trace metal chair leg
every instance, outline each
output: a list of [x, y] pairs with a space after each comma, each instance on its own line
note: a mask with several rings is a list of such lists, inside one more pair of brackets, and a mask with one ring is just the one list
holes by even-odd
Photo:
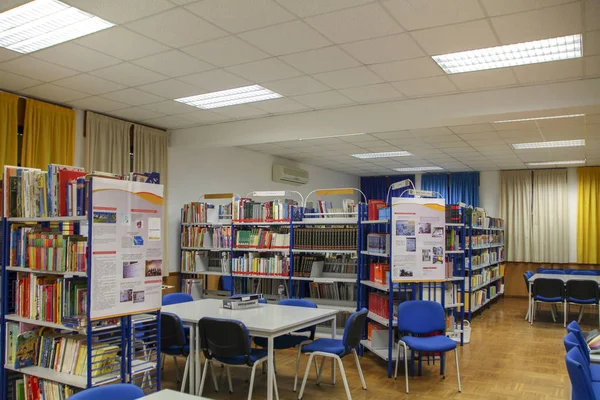
[[198, 396], [202, 396], [204, 387], [205, 381], [208, 371], [210, 360], [206, 360], [205, 362], [204, 369], [202, 375], [199, 391], [198, 389]]
[[565, 301], [563, 302], [564, 314], [564, 319], [563, 317], [564, 323], [564, 327], [566, 327], [567, 321], [567, 302]]
[[394, 379], [397, 379], [398, 366], [400, 353], [400, 341], [397, 346], [396, 357], [395, 370]]
[[404, 349], [405, 370], [406, 392], [408, 394], [409, 392], [408, 373], [408, 354], [407, 347], [405, 343], [403, 343]]
[[[255, 375], [257, 364], [258, 363], [254, 363], [254, 366], [253, 364], [251, 375], [248, 394], [248, 400], [250, 400], [252, 399], [252, 395], [254, 383]], [[265, 364], [267, 362], [266, 361], [261, 364]]]
[[461, 392], [462, 392], [460, 378], [459, 366], [458, 359], [458, 355], [457, 348], [455, 348], [454, 353], [455, 353], [456, 367], [457, 373], [458, 387], [458, 391]]
[[294, 382], [293, 391], [296, 392], [297, 386], [298, 375], [299, 369], [299, 365], [300, 361], [301, 353], [302, 346], [298, 346], [298, 350], [296, 362], [296, 369]]
[[[302, 383], [300, 391], [298, 397], [299, 400], [301, 400], [303, 395], [304, 390], [308, 376], [311, 364], [314, 358], [314, 353], [310, 353]], [[315, 367], [317, 367], [316, 362], [315, 360]]]
[[232, 395], [233, 392], [233, 388], [231, 376], [230, 369], [228, 366], [225, 366], [228, 380], [229, 390]]
[[189, 355], [186, 359], [185, 367], [184, 370], [184, 374], [180, 391], [183, 392], [185, 392], [184, 391], [188, 376], [188, 373], [190, 361], [190, 357]]
[[362, 371], [356, 349], [353, 349], [353, 353], [354, 357], [357, 367], [358, 371], [362, 386], [364, 390], [367, 390], [367, 388]]
[[[316, 384], [318, 385], [320, 384], [321, 376], [322, 372], [324, 368], [326, 357], [322, 357], [321, 365], [320, 366], [318, 370], [317, 379]], [[316, 357], [315, 358], [316, 360]]]
[[345, 389], [347, 396], [348, 400], [352, 399], [349, 388], [344, 368], [343, 363], [340, 357], [339, 356], [335, 356], [335, 360], [333, 361], [337, 360]]
[[214, 366], [212, 360], [210, 363], [211, 373], [213, 381], [215, 392], [219, 392], [219, 388], [215, 371], [214, 370]]
[[580, 323], [583, 316], [584, 308], [583, 304], [581, 307], [580, 305], [580, 310], [578, 318], [578, 323]]

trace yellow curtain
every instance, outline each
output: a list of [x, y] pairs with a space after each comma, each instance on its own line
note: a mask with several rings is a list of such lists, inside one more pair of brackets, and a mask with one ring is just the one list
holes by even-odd
[[75, 110], [70, 109], [34, 100], [26, 99], [26, 105], [21, 163], [25, 167], [47, 169], [48, 164], [53, 163], [68, 165], [72, 165], [74, 161], [75, 141], [75, 124], [76, 114]]
[[3, 165], [16, 165], [18, 156], [18, 96], [4, 92], [0, 92], [0, 178], [1, 180], [4, 170]]
[[590, 167], [588, 168], [578, 168], [578, 208], [577, 231], [577, 259], [578, 263], [591, 264], [600, 264], [600, 235], [599, 231], [600, 227], [600, 167]]

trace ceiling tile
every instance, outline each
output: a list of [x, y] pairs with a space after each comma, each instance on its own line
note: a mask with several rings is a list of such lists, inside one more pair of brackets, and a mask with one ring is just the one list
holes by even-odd
[[355, 104], [352, 100], [335, 91], [326, 92], [297, 96], [293, 97], [293, 99], [309, 107], [316, 108], [325, 108], [351, 104]]
[[408, 130], [405, 130], [401, 131], [395, 131], [389, 132], [375, 133], [371, 135], [373, 136], [387, 141], [389, 140], [400, 139], [409, 138], [413, 138], [413, 134], [409, 131]]
[[280, 59], [291, 65], [301, 71], [308, 74], [312, 74], [350, 68], [360, 66], [360, 63], [348, 55], [337, 46], [330, 47], [293, 54], [280, 57]]
[[202, 90], [194, 86], [180, 81], [176, 79], [170, 79], [162, 81], [148, 84], [137, 87], [141, 90], [169, 99], [175, 99], [200, 94], [204, 92]]
[[90, 72], [92, 75], [104, 78], [108, 80], [130, 86], [137, 86], [166, 79], [168, 77], [165, 76], [135, 65], [128, 63], [119, 64]]
[[[505, 131], [526, 131], [537, 130], [536, 121], [517, 121], [513, 122], [509, 122], [497, 123], [491, 124], [495, 130], [500, 132]], [[510, 120], [515, 118], [508, 117], [504, 117], [503, 115], [499, 115], [495, 117], [497, 121]], [[502, 132], [500, 135], [502, 136]]]
[[214, 65], [222, 67], [250, 62], [270, 57], [269, 55], [261, 50], [256, 48], [233, 36], [226, 37], [182, 48], [183, 51], [191, 55]]
[[291, 99], [285, 98], [278, 98], [280, 99], [275, 99], [257, 102], [253, 103], [252, 107], [271, 113], [282, 113], [295, 112], [305, 110], [309, 110], [309, 108]]
[[0, 62], [1, 62], [13, 59], [22, 55], [23, 54], [4, 48], [0, 48]]
[[352, 87], [369, 85], [382, 82], [382, 79], [366, 67], [363, 66], [349, 69], [327, 72], [313, 75], [315, 78], [329, 86], [335, 89], [339, 89]]
[[480, 7], [477, 0], [458, 0], [448, 1], [428, 0], [390, 0], [382, 2], [384, 5], [406, 30], [413, 30], [457, 23], [486, 17]]
[[121, 0], [68, 0], [64, 2], [93, 14], [113, 23], [120, 24], [161, 12], [174, 7], [169, 1], [163, 0], [129, 0], [125, 1]]
[[320, 48], [330, 45], [332, 43], [303, 22], [298, 20], [243, 33], [239, 35], [241, 39], [273, 55], [282, 55]]
[[569, 35], [582, 32], [582, 19], [581, 4], [578, 2], [573, 3], [526, 12], [493, 18], [491, 20], [497, 34], [502, 44], [510, 44]]
[[84, 93], [48, 83], [25, 89], [20, 91], [22, 94], [45, 100], [61, 103], [65, 103], [71, 101], [87, 97], [88, 95]]
[[152, 111], [137, 107], [132, 107], [124, 109], [110, 112], [110, 115], [117, 117], [123, 118], [127, 120], [137, 121], [141, 121], [153, 118], [156, 118], [164, 116], [164, 114]]
[[280, 23], [292, 20], [295, 17], [283, 8], [271, 0], [205, 0], [200, 2], [192, 4], [185, 7], [190, 11], [203, 18], [230, 32], [237, 33]]
[[306, 94], [326, 91], [331, 89], [329, 87], [308, 76], [302, 76], [300, 77], [292, 78], [266, 83], [263, 86], [275, 92], [285, 96], [289, 96]]
[[31, 1], [32, 0], [3, 0], [0, 4], [0, 12], [8, 10], [19, 6]]
[[402, 98], [404, 96], [391, 85], [386, 83], [350, 88], [340, 90], [341, 93], [346, 96], [359, 103], [364, 103], [382, 101], [392, 99]]
[[587, 56], [600, 54], [600, 29], [595, 31], [587, 32], [584, 37], [583, 42], [584, 49], [583, 52], [584, 55]]
[[165, 75], [171, 77], [176, 77], [206, 71], [214, 68], [214, 66], [189, 55], [178, 50], [171, 50], [166, 52], [150, 56], [133, 61], [133, 63], [139, 65], [148, 69]]
[[430, 55], [436, 55], [496, 46], [500, 44], [496, 38], [489, 24], [486, 20], [479, 20], [459, 24], [427, 29], [413, 32], [411, 34], [414, 38], [424, 49]]
[[493, 16], [516, 13], [533, 10], [546, 7], [558, 5], [570, 2], [573, 0], [504, 0], [500, 1], [494, 0], [482, 0], [482, 3], [489, 16]]
[[95, 96], [68, 102], [73, 106], [77, 108], [99, 112], [105, 112], [112, 111], [120, 109], [129, 108], [130, 106], [126, 104], [106, 99], [98, 96]]
[[238, 119], [248, 118], [253, 117], [259, 116], [267, 114], [267, 112], [263, 110], [260, 110], [249, 105], [241, 104], [227, 107], [223, 107], [211, 110], [215, 113], [228, 117]]
[[596, 0], [586, 0], [584, 5], [585, 9], [585, 21], [587, 31], [596, 30], [600, 30], [600, 3]]
[[197, 0], [168, 0], [178, 5], [185, 5], [194, 2], [199, 1]]
[[401, 27], [391, 18], [379, 4], [370, 4], [353, 8], [307, 18], [306, 22], [322, 33], [335, 43], [345, 43], [398, 33], [403, 31]]
[[129, 88], [124, 90], [108, 93], [102, 96], [103, 97], [135, 106], [138, 106], [151, 103], [155, 103], [163, 100], [163, 98], [157, 96], [134, 88]]
[[517, 84], [517, 82], [510, 68], [501, 68], [499, 69], [489, 70], [450, 75], [450, 79], [456, 84], [460, 90], [466, 90], [481, 89], [485, 88], [509, 86]]
[[167, 100], [155, 103], [147, 104], [140, 107], [152, 111], [159, 112], [163, 114], [170, 115], [175, 115], [189, 113], [199, 110], [195, 107], [194, 107], [172, 100]]
[[372, 0], [329, 0], [325, 1], [321, 0], [304, 0], [300, 1], [296, 0], [277, 0], [277, 2], [300, 17], [304, 17], [321, 14], [366, 4], [374, 1]]
[[90, 75], [86, 74], [82, 74], [75, 76], [53, 82], [56, 84], [71, 89], [79, 91], [93, 95], [97, 95], [126, 88], [125, 86]]
[[153, 118], [144, 120], [144, 124], [145, 123], [160, 127], [164, 129], [177, 129], [181, 128], [190, 127], [195, 125], [198, 123], [193, 122], [179, 116], [163, 116], [165, 117]]
[[262, 60], [234, 66], [226, 68], [229, 71], [257, 83], [277, 80], [299, 76], [301, 73], [283, 62], [275, 58], [269, 58], [271, 59]]
[[176, 8], [160, 14], [156, 15], [128, 24], [127, 28], [165, 44], [173, 47], [178, 48], [221, 37], [226, 36], [228, 33], [203, 20], [197, 16], [182, 8]]
[[410, 130], [416, 138], [427, 136], [434, 136], [451, 135], [455, 135], [448, 128], [444, 127], [437, 127], [433, 128], [429, 128], [413, 129]]
[[2, 72], [0, 75], [0, 87], [4, 90], [15, 91], [19, 91], [26, 88], [38, 85], [44, 82], [40, 81], [7, 72]]
[[0, 70], [13, 73], [30, 78], [42, 81], [49, 82], [78, 74], [73, 70], [50, 63], [27, 56], [24, 56], [0, 63]]
[[442, 94], [456, 92], [456, 88], [448, 78], [444, 76], [440, 76], [436, 77], [424, 78], [397, 82], [392, 83], [394, 87], [406, 96], [410, 97], [425, 96], [436, 94]]
[[85, 72], [117, 64], [122, 61], [71, 42], [67, 42], [39, 51], [32, 53], [33, 57], [66, 67], [80, 71]]
[[514, 70], [520, 83], [531, 83], [549, 81], [555, 81], [567, 79], [580, 78], [582, 75], [582, 59], [573, 59], [571, 60], [565, 60], [529, 65], [514, 67]]
[[121, 27], [114, 27], [84, 37], [76, 40], [76, 43], [84, 46], [123, 60], [131, 60], [158, 53], [168, 50], [169, 48], [153, 40]]
[[209, 123], [220, 122], [230, 120], [230, 118], [224, 116], [211, 111], [205, 110], [196, 109], [196, 110], [190, 113], [183, 114], [181, 115], [184, 119], [192, 121], [196, 123], [203, 124]]
[[584, 62], [585, 60], [585, 75], [588, 76], [593, 76], [600, 75], [600, 56], [593, 56], [591, 57], [585, 57]]
[[487, 132], [486, 135], [491, 133], [489, 132], [495, 132], [495, 131], [491, 124], [484, 123], [482, 124], [474, 124], [466, 125], [450, 126], [449, 129], [455, 133], [461, 136], [468, 134], [478, 133], [483, 132]]
[[355, 58], [365, 64], [373, 64], [420, 57], [425, 55], [419, 46], [415, 42], [410, 35], [406, 34], [401, 34], [365, 40], [361, 41], [342, 45], [343, 49]]
[[428, 77], [445, 74], [441, 68], [429, 57], [425, 57], [415, 59], [398, 61], [372, 65], [369, 67], [376, 73], [384, 79], [388, 81], [397, 81], [420, 78]]
[[250, 85], [253, 83], [228, 72], [222, 69], [217, 69], [210, 71], [194, 74], [179, 78], [179, 80], [203, 89], [209, 92], [230, 89]]

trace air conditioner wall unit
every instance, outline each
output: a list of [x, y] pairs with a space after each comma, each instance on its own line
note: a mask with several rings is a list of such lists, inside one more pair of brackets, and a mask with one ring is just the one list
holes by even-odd
[[301, 169], [277, 164], [272, 164], [272, 180], [276, 182], [287, 183], [285, 184], [303, 185], [309, 183], [309, 172], [305, 170]]

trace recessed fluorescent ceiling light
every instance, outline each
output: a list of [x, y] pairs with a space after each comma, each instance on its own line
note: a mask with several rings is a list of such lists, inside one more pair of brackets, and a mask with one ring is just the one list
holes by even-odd
[[112, 27], [114, 24], [56, 0], [35, 0], [18, 7], [11, 9], [0, 14], [0, 46], [18, 52], [26, 54]]
[[494, 47], [440, 55], [432, 57], [445, 72], [449, 74], [468, 72], [538, 63], [582, 57], [581, 42], [581, 34], [567, 36]]
[[414, 155], [406, 151], [397, 151], [395, 152], [387, 152], [373, 153], [353, 154], [352, 156], [356, 158], [363, 159], [381, 158], [410, 156]]
[[501, 123], [516, 122], [531, 121], [542, 120], [555, 119], [570, 118], [579, 117], [583, 117], [586, 115], [584, 114], [572, 114], [570, 115], [561, 115], [557, 116], [539, 117], [531, 118], [515, 119], [511, 120], [493, 121], [493, 123]]
[[415, 167], [395, 168], [393, 169], [394, 171], [403, 172], [428, 171], [434, 171], [443, 170], [443, 168], [436, 166], [426, 166], [424, 167]]
[[331, 138], [345, 137], [354, 136], [364, 135], [367, 133], [353, 133], [349, 134], [345, 134], [335, 135], [316, 137], [306, 138], [297, 139], [301, 141], [306, 140], [313, 140]]
[[572, 147], [585, 146], [585, 140], [581, 139], [575, 140], [551, 141], [538, 142], [526, 143], [512, 144], [512, 147], [517, 150], [528, 149], [552, 148], [567, 147]]
[[564, 165], [585, 164], [586, 162], [585, 158], [584, 160], [580, 160], [560, 161], [556, 161], [538, 162], [534, 162], [526, 163], [527, 166], [553, 166]]
[[175, 99], [175, 101], [179, 102], [195, 107], [203, 109], [210, 109], [248, 103], [273, 99], [282, 97], [283, 96], [259, 85], [252, 85], [243, 87], [198, 95], [183, 98]]

